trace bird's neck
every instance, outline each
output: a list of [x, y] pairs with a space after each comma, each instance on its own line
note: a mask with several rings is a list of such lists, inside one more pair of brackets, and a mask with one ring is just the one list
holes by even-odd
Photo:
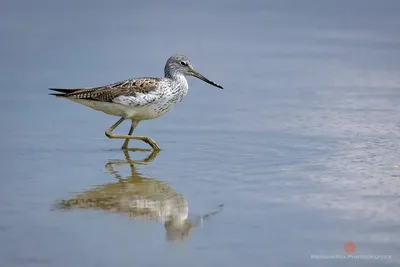
[[186, 77], [182, 74], [178, 72], [168, 71], [170, 72], [165, 72], [165, 77], [172, 80], [177, 83], [181, 84], [183, 87], [187, 87], [188, 85]]

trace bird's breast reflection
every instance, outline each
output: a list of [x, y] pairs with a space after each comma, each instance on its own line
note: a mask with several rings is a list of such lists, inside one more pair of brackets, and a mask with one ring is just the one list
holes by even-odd
[[[157, 156], [159, 152], [154, 150], [148, 157], [140, 161], [131, 160], [128, 151], [124, 151], [126, 160], [109, 161], [106, 165], [107, 171], [118, 179], [116, 182], [97, 186], [92, 189], [76, 195], [72, 198], [67, 200], [62, 200], [56, 205], [60, 209], [101, 209], [108, 212], [115, 212], [124, 213], [135, 219], [153, 220], [163, 222], [166, 230], [167, 240], [171, 241], [182, 240], [189, 235], [191, 229], [198, 225], [202, 220], [207, 218], [211, 215], [216, 214], [220, 210], [201, 216], [196, 219], [188, 219], [188, 204], [183, 195], [177, 192], [166, 183], [155, 179], [143, 177], [136, 169], [135, 164], [147, 164], [153, 161]], [[129, 164], [131, 170], [131, 174], [123, 179], [115, 167]]]

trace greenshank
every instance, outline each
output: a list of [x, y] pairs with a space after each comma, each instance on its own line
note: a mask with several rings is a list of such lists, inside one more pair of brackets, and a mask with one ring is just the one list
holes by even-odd
[[[126, 139], [121, 148], [126, 149], [130, 139], [134, 139], [143, 141], [150, 145], [154, 150], [160, 150], [160, 148], [154, 140], [146, 136], [132, 136], [133, 132], [141, 120], [149, 120], [157, 118], [163, 115], [169, 111], [176, 105], [181, 102], [188, 91], [188, 84], [185, 76], [193, 76], [206, 82], [216, 87], [223, 89], [221, 85], [215, 83], [194, 70], [193, 66], [187, 57], [182, 55], [176, 55], [169, 58], [165, 65], [164, 72], [165, 76], [161, 78], [154, 78], [146, 77], [129, 79], [103, 86], [90, 88], [70, 88], [66, 89], [58, 88], [48, 88], [59, 93], [50, 93], [58, 97], [65, 98], [110, 115], [121, 117], [116, 123], [106, 130], [105, 135], [109, 138]], [[128, 135], [113, 134], [113, 130], [125, 120], [131, 120], [131, 125]]]

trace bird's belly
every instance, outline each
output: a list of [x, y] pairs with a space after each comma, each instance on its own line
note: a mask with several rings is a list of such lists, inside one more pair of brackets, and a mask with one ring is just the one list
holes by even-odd
[[98, 111], [101, 111], [105, 113], [110, 115], [122, 117], [127, 119], [148, 120], [154, 119], [159, 117], [163, 115], [173, 108], [177, 104], [182, 101], [185, 94], [180, 94], [170, 97], [164, 98], [147, 105], [140, 106], [120, 104], [121, 103], [105, 102], [72, 98], [68, 98], [71, 100], [79, 103], [89, 107]]
[[169, 103], [161, 103], [157, 104], [152, 104], [147, 106], [141, 107], [136, 107], [134, 111], [130, 117], [128, 118], [132, 119], [145, 120], [149, 120], [157, 118], [163, 115], [173, 108], [176, 104]]
[[127, 113], [129, 113], [131, 108], [130, 107], [115, 103], [109, 102], [105, 102], [89, 100], [72, 98], [68, 98], [73, 101], [89, 107], [98, 111], [101, 111], [107, 114], [122, 117], [126, 117]]

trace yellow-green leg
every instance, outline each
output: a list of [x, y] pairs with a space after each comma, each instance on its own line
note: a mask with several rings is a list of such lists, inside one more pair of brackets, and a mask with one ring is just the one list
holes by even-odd
[[161, 150], [154, 140], [149, 137], [145, 136], [133, 136], [131, 135], [135, 127], [138, 125], [139, 121], [132, 120], [132, 123], [131, 128], [129, 132], [129, 135], [124, 135], [114, 134], [112, 133], [114, 129], [122, 123], [125, 119], [121, 118], [114, 124], [109, 128], [106, 130], [105, 134], [108, 138], [115, 139], [126, 139], [122, 147], [122, 148], [126, 148], [127, 144], [128, 146], [129, 139], [134, 139], [143, 141], [148, 144], [155, 150]]
[[[132, 120], [130, 129], [128, 133], [129, 136], [131, 136], [133, 132], [133, 131], [139, 123], [140, 122], [136, 120]], [[124, 149], [126, 149], [130, 140], [131, 139], [126, 139], [121, 148]]]

